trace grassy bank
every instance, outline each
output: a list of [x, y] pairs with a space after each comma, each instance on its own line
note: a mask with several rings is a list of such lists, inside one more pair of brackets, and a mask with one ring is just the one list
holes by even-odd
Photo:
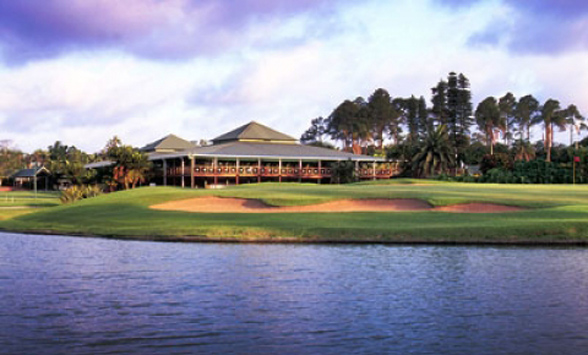
[[[145, 188], [105, 195], [70, 205], [39, 209], [35, 212], [0, 220], [0, 229], [27, 232], [112, 236], [126, 238], [165, 240], [216, 240], [249, 241], [403, 242], [496, 243], [588, 243], [588, 186], [526, 185], [492, 185], [430, 182], [402, 180], [386, 182], [339, 185], [267, 184], [233, 187], [221, 190], [191, 190], [167, 187]], [[285, 206], [312, 204], [346, 198], [412, 198], [423, 199], [436, 206], [470, 202], [485, 202], [525, 207], [527, 211], [493, 214], [462, 214], [433, 211], [407, 212], [268, 214], [203, 214], [151, 210], [149, 206], [158, 203], [206, 195], [261, 199], [272, 205]]]

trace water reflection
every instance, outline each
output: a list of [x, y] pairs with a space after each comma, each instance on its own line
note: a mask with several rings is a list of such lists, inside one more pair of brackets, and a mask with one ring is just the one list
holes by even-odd
[[588, 317], [588, 266], [585, 249], [380, 246], [185, 244], [136, 242], [45, 236], [0, 234], [0, 353], [209, 353], [383, 353], [582, 353], [588, 344], [586, 321]]

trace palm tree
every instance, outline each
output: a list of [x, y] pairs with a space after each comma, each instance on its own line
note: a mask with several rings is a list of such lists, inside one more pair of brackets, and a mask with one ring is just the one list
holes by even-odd
[[419, 152], [414, 157], [412, 162], [414, 171], [418, 172], [418, 175], [429, 176], [436, 173], [439, 173], [448, 171], [449, 167], [454, 164], [455, 157], [450, 144], [446, 125], [439, 125], [436, 129], [429, 132], [425, 138], [422, 146]]
[[579, 134], [581, 129], [588, 129], [588, 127], [585, 122], [585, 119], [580, 113], [576, 106], [572, 104], [570, 105], [564, 110], [565, 122], [568, 125], [570, 133], [570, 147], [573, 143], [573, 137], [574, 129]]
[[521, 133], [524, 132], [526, 133], [526, 140], [529, 141], [530, 139], [530, 127], [538, 122], [536, 119], [539, 109], [539, 102], [531, 95], [527, 95], [522, 97], [516, 105], [514, 116], [515, 121], [518, 126]]
[[513, 150], [515, 154], [515, 160], [522, 160], [529, 161], [535, 158], [535, 150], [533, 146], [530, 142], [525, 140], [521, 138], [515, 141], [513, 146]]
[[542, 107], [540, 116], [538, 118], [544, 126], [544, 143], [546, 154], [546, 161], [549, 162], [551, 161], [551, 148], [553, 144], [553, 132], [554, 126], [559, 127], [561, 131], [565, 130], [566, 126], [565, 116], [560, 109], [560, 105], [559, 101], [552, 99], [548, 99]]
[[517, 101], [514, 95], [510, 92], [499, 99], [498, 103], [501, 119], [504, 123], [503, 128], [502, 126], [503, 137], [505, 140], [507, 145], [510, 145], [510, 142], [513, 136], [513, 132], [511, 132], [511, 128], [516, 122], [514, 118], [517, 104]]
[[493, 155], [493, 148], [496, 141], [496, 135], [501, 130], [506, 130], [506, 123], [505, 118], [501, 115], [497, 101], [494, 97], [488, 97], [479, 104], [475, 112], [475, 117], [479, 130], [485, 134], [487, 146], [490, 146], [491, 155]]

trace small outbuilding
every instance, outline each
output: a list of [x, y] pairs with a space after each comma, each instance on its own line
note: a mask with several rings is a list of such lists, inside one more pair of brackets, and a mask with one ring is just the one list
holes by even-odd
[[39, 189], [48, 190], [49, 186], [49, 177], [51, 174], [49, 170], [42, 166], [40, 167], [31, 168], [27, 169], [23, 169], [17, 172], [11, 176], [15, 188], [25, 188], [37, 190]]

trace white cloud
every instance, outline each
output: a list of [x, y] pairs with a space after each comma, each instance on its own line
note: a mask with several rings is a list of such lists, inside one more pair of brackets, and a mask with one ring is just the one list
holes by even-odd
[[58, 140], [91, 152], [99, 150], [116, 133], [124, 142], [140, 146], [172, 132], [191, 140], [211, 138], [250, 120], [257, 120], [297, 137], [306, 129], [313, 117], [328, 115], [342, 100], [369, 95], [377, 88], [384, 87], [394, 96], [422, 95], [429, 101], [431, 88], [451, 71], [463, 72], [471, 80], [475, 104], [490, 95], [500, 96], [510, 90], [517, 96], [532, 94], [543, 100], [548, 97], [559, 98], [564, 104], [575, 103], [586, 115], [588, 111], [588, 90], [584, 84], [588, 79], [587, 52], [568, 53], [550, 57], [533, 55], [514, 56], [498, 47], [468, 46], [468, 38], [504, 14], [505, 9], [496, 2], [487, 2], [459, 10], [437, 7], [429, 1], [382, 1], [377, 0], [346, 8], [324, 19], [332, 24], [323, 28], [337, 28], [338, 32], [305, 39], [301, 38], [317, 20], [300, 14], [281, 23], [271, 22], [249, 29], [247, 42], [260, 42], [254, 39], [266, 37], [267, 46], [239, 48], [214, 57], [183, 62], [142, 60], [117, 52], [87, 52], [19, 67], [4, 67], [0, 72], [0, 139], [11, 139], [26, 152], [45, 147]]

